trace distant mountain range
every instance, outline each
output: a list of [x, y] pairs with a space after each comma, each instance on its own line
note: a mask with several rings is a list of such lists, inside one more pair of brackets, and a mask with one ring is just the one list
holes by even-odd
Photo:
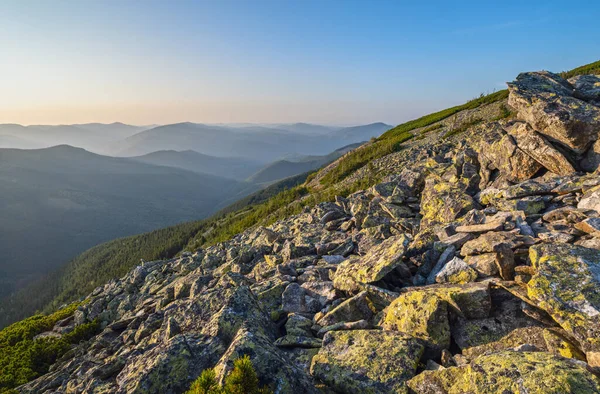
[[315, 170], [333, 161], [350, 151], [361, 145], [361, 143], [356, 143], [338, 149], [328, 155], [318, 156], [308, 156], [300, 158], [288, 160], [279, 160], [268, 165], [258, 171], [247, 179], [251, 183], [268, 183], [292, 176]]
[[67, 125], [38, 125], [24, 126], [16, 124], [0, 124], [0, 148], [32, 149], [49, 147], [64, 144], [79, 147], [99, 153], [106, 152], [107, 146], [153, 126], [133, 126], [117, 122], [110, 124], [95, 123]]
[[27, 126], [12, 124], [0, 124], [0, 148], [35, 149], [64, 144], [83, 148], [89, 151], [106, 155], [124, 157], [143, 156], [153, 152], [169, 150], [180, 151], [192, 150], [205, 155], [226, 158], [241, 158], [264, 165], [291, 155], [326, 155], [343, 146], [368, 140], [372, 137], [377, 136], [392, 127], [383, 123], [378, 123], [349, 127], [338, 127], [308, 124], [304, 123], [267, 125], [238, 124], [234, 125], [213, 125], [190, 123], [181, 123], [158, 126], [133, 126], [120, 123], [104, 124], [92, 123], [85, 124], [50, 126], [43, 125]]
[[153, 128], [140, 132], [114, 144], [110, 150], [115, 156], [133, 156], [142, 155], [161, 150], [193, 150], [203, 154], [222, 157], [237, 157], [259, 161], [266, 164], [289, 155], [325, 155], [343, 146], [367, 140], [388, 130], [391, 126], [381, 123], [345, 128], [332, 129], [321, 127], [319, 133], [307, 132], [307, 127], [295, 125], [290, 130], [261, 126], [230, 127], [190, 123], [180, 123]]
[[224, 158], [206, 155], [192, 150], [179, 151], [169, 150], [161, 150], [144, 155], [129, 158], [136, 161], [156, 165], [180, 168], [186, 170], [208, 174], [221, 177], [239, 180], [244, 180], [261, 168], [262, 164], [253, 160], [236, 158]]
[[119, 237], [143, 232], [189, 220], [202, 218], [232, 202], [256, 190], [256, 185], [172, 167], [149, 164], [130, 159], [101, 156], [82, 149], [64, 145], [37, 150], [0, 149], [0, 215], [2, 222], [0, 229], [0, 296], [67, 262], [77, 254], [98, 243]]

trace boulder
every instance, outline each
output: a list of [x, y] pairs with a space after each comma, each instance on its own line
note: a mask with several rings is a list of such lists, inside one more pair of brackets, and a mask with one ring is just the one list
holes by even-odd
[[600, 77], [596, 75], [579, 75], [569, 79], [568, 82], [572, 85], [574, 89], [573, 96], [582, 100], [590, 102], [595, 105], [600, 105]]
[[433, 224], [443, 224], [452, 222], [472, 209], [477, 208], [477, 204], [470, 195], [464, 191], [468, 186], [458, 181], [454, 182], [446, 181], [436, 175], [432, 174], [426, 179], [420, 206], [420, 212], [422, 216], [421, 224], [422, 228], [427, 227]]
[[385, 309], [383, 318], [379, 323], [385, 330], [396, 331], [404, 333], [424, 340], [429, 348], [440, 351], [450, 346], [450, 327], [448, 317], [448, 302], [434, 292], [424, 291], [413, 291], [406, 294], [402, 294]]
[[360, 288], [360, 284], [374, 283], [380, 280], [386, 275], [399, 266], [402, 262], [402, 258], [409, 244], [409, 238], [403, 235], [388, 238], [380, 244], [371, 248], [365, 256], [358, 258], [351, 258], [341, 263], [338, 267], [333, 280], [334, 286], [338, 289], [345, 291], [356, 291]]
[[585, 193], [582, 197], [577, 206], [577, 208], [587, 210], [593, 210], [600, 214], [600, 188], [593, 188]]
[[312, 375], [322, 381], [337, 392], [354, 393], [407, 393], [405, 382], [414, 376], [415, 372], [423, 351], [423, 346], [416, 339], [400, 333], [376, 330], [355, 330], [351, 331], [332, 331], [324, 335], [323, 346], [313, 358], [310, 370]]
[[596, 367], [600, 366], [600, 254], [597, 250], [563, 244], [545, 244], [533, 246], [530, 250], [530, 261], [537, 272], [526, 285], [529, 298], [534, 301], [581, 344], [582, 349], [586, 354], [589, 364]]
[[519, 182], [530, 179], [543, 167], [535, 160], [518, 147], [513, 137], [507, 133], [500, 124], [496, 122], [482, 126], [483, 132], [483, 136], [477, 147], [479, 156], [481, 181], [480, 187], [485, 188], [489, 182], [494, 181], [491, 174], [495, 171], [509, 181], [514, 182]]
[[510, 127], [508, 131], [514, 138], [518, 148], [524, 152], [551, 172], [558, 175], [567, 175], [575, 173], [575, 169], [567, 159], [542, 136], [532, 129], [527, 123], [521, 122], [517, 122]]
[[592, 143], [597, 139], [600, 128], [600, 108], [572, 96], [573, 88], [568, 82], [557, 75], [547, 72], [521, 73], [514, 82], [508, 84], [509, 88], [509, 104], [518, 111], [518, 117], [528, 122], [536, 131], [561, 144], [579, 155], [583, 154]]
[[567, 359], [545, 352], [504, 351], [478, 357], [468, 364], [434, 371], [424, 371], [406, 383], [415, 394], [451, 394], [474, 393], [534, 393], [557, 394], [595, 393], [600, 391], [600, 379], [586, 369], [585, 364], [573, 359]]
[[313, 380], [303, 369], [293, 363], [273, 344], [269, 338], [262, 334], [242, 327], [233, 339], [231, 343], [214, 367], [218, 381], [223, 382], [224, 378], [233, 368], [233, 364], [235, 360], [245, 355], [249, 356], [258, 378], [260, 387], [264, 385], [274, 392], [300, 392], [314, 394], [319, 392], [315, 387]]
[[478, 276], [477, 272], [472, 268], [463, 260], [455, 256], [451, 261], [449, 261], [435, 277], [435, 281], [438, 283], [445, 283], [462, 284], [475, 281]]
[[328, 326], [338, 323], [346, 321], [369, 320], [376, 312], [376, 308], [369, 299], [367, 291], [363, 291], [355, 296], [344, 301], [320, 318], [316, 323], [323, 327]]

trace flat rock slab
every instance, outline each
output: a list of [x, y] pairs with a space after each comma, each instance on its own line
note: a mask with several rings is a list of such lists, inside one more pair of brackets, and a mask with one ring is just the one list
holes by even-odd
[[317, 355], [313, 357], [311, 368], [311, 374], [338, 392], [351, 393], [407, 393], [405, 382], [414, 376], [418, 364], [424, 349], [418, 340], [400, 333], [377, 330], [354, 330], [352, 331], [334, 331], [326, 334], [323, 341], [323, 346]]
[[480, 356], [467, 365], [432, 371], [424, 371], [407, 383], [411, 390], [418, 394], [453, 394], [476, 393], [542, 393], [546, 394], [589, 393], [600, 393], [600, 379], [586, 369], [585, 364], [575, 360], [563, 358], [546, 352], [531, 352], [503, 351], [496, 353]]
[[575, 228], [595, 236], [600, 236], [600, 218], [589, 218], [575, 225]]
[[563, 244], [543, 244], [530, 248], [530, 260], [537, 272], [527, 284], [528, 297], [537, 302], [539, 307], [545, 310], [566, 331], [572, 335], [580, 342], [582, 349], [586, 354], [589, 364], [596, 367], [600, 366], [600, 254], [597, 250]]
[[401, 264], [402, 264], [402, 258], [409, 244], [409, 238], [403, 235], [388, 238], [380, 244], [370, 249], [368, 253], [364, 256], [359, 258], [352, 258], [345, 261], [340, 264], [337, 270], [333, 281], [336, 288], [345, 291], [354, 291], [358, 290], [360, 284], [371, 283], [378, 281]]
[[460, 226], [456, 227], [456, 232], [461, 233], [483, 233], [491, 231], [498, 231], [503, 229], [504, 221], [499, 220], [495, 221], [492, 221], [488, 223], [472, 225], [468, 225]]

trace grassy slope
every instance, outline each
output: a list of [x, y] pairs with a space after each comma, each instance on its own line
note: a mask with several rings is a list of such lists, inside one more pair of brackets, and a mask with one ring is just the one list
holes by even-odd
[[[429, 126], [461, 111], [500, 101], [507, 97], [507, 91], [503, 90], [468, 102], [464, 104], [441, 111], [404, 123], [389, 130], [370, 144], [363, 146], [347, 155], [337, 163], [332, 175], [328, 175], [322, 179], [323, 188], [319, 190], [311, 190], [303, 183], [305, 175], [291, 178], [244, 199], [204, 221], [188, 223], [173, 227], [171, 231], [159, 230], [155, 232], [113, 241], [98, 246], [80, 256], [71, 263], [67, 270], [76, 269], [67, 276], [69, 281], [80, 284], [72, 287], [63, 277], [59, 286], [59, 296], [49, 305], [54, 308], [61, 303], [70, 301], [86, 294], [98, 284], [126, 272], [143, 258], [147, 260], [174, 256], [183, 246], [189, 250], [226, 240], [238, 233], [256, 225], [267, 225], [277, 220], [300, 212], [303, 207], [333, 199], [335, 195], [345, 195], [370, 186], [378, 181], [377, 176], [371, 175], [342, 189], [337, 183], [372, 160], [379, 158], [402, 148], [402, 143], [412, 138], [412, 130]], [[567, 77], [579, 74], [595, 73], [600, 74], [600, 61], [563, 73]], [[425, 130], [432, 131], [438, 128], [433, 126]], [[103, 266], [111, 268], [96, 269]], [[95, 275], [96, 270], [102, 275]]]

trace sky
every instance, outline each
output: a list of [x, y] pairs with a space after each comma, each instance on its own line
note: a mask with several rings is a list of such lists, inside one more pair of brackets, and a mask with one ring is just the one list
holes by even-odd
[[258, 123], [303, 122], [345, 125], [376, 122], [396, 124], [502, 88], [520, 72], [543, 69], [559, 72], [600, 59], [600, 1], [470, 1], [237, 0], [157, 1], [148, 0], [58, 1], [0, 0], [0, 123], [59, 124], [118, 121], [133, 124], [162, 124], [186, 121], [209, 123], [253, 122]]

